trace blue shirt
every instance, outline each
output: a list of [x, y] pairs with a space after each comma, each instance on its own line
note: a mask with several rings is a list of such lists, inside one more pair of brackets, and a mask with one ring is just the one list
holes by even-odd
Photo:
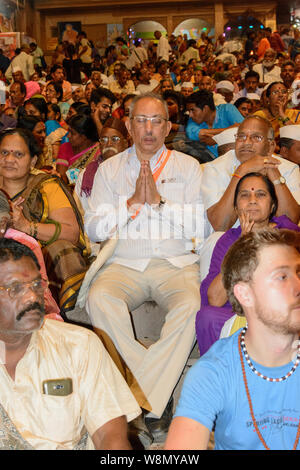
[[[184, 382], [179, 402], [174, 416], [186, 417], [199, 422], [210, 430], [215, 427], [215, 450], [263, 450], [264, 448], [255, 431], [249, 409], [247, 397], [243, 380], [238, 348], [238, 339], [239, 331], [227, 338], [219, 340], [205, 353], [189, 371]], [[300, 413], [300, 364], [289, 378], [281, 382], [269, 382], [255, 374], [244, 360], [247, 380], [257, 425], [266, 443], [271, 450], [291, 450], [295, 442]], [[264, 375], [275, 378], [281, 377], [291, 370], [293, 362], [280, 367], [268, 368], [256, 363], [252, 360], [254, 367]]]
[[[227, 104], [223, 104], [216, 106], [216, 114], [212, 129], [224, 129], [229, 127], [237, 123], [241, 123], [244, 119], [244, 118], [235, 106], [229, 103]], [[186, 134], [188, 138], [192, 140], [199, 141], [199, 131], [202, 129], [210, 129], [205, 121], [200, 124], [197, 123], [190, 117], [186, 128]], [[213, 146], [207, 146], [207, 149], [211, 151], [215, 157], [218, 157], [217, 144]]]

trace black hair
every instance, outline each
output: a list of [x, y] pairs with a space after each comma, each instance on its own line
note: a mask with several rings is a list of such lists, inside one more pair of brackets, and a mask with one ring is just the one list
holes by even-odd
[[251, 100], [249, 98], [245, 97], [241, 97], [239, 98], [234, 102], [234, 106], [238, 109], [240, 105], [242, 105], [244, 103], [252, 104]]
[[281, 68], [281, 69], [286, 66], [290, 65], [291, 66], [295, 69], [296, 67], [295, 61], [294, 63], [292, 60], [286, 60], [286, 61], [282, 63]]
[[206, 90], [200, 90], [196, 92], [195, 92], [188, 96], [186, 100], [186, 104], [190, 103], [195, 104], [197, 108], [203, 109], [206, 105], [213, 111], [215, 111], [216, 107], [215, 106], [212, 92], [210, 92]]
[[32, 132], [37, 124], [41, 122], [41, 118], [38, 118], [38, 117], [25, 114], [24, 115], [19, 117], [17, 124], [17, 127], [22, 129], [26, 129]]
[[90, 116], [91, 114], [91, 109], [89, 105], [85, 103], [79, 102], [75, 102], [77, 103], [73, 103], [71, 106], [76, 112], [78, 114], [87, 115], [85, 116]]
[[179, 109], [183, 111], [185, 110], [185, 98], [181, 93], [174, 90], [165, 90], [165, 92], [163, 94], [163, 99], [166, 100], [169, 98], [171, 98], [177, 102], [178, 106]]
[[257, 72], [253, 70], [249, 70], [245, 75], [244, 80], [245, 80], [252, 77], [252, 78], [256, 78], [259, 82], [260, 77], [258, 73], [259, 72]]
[[96, 126], [91, 116], [89, 116], [82, 114], [77, 114], [73, 116], [68, 120], [68, 125], [78, 133], [87, 137], [87, 139], [88, 139], [93, 142], [97, 142], [99, 138]]
[[7, 130], [1, 133], [0, 134], [0, 146], [1, 144], [3, 139], [8, 136], [19, 135], [24, 141], [28, 148], [31, 158], [35, 157], [40, 155], [42, 151], [36, 142], [35, 138], [32, 134], [32, 132], [25, 128], [20, 128], [16, 127], [18, 128]]
[[27, 246], [12, 239], [2, 237], [0, 240], [0, 263], [4, 263], [10, 260], [18, 261], [24, 257], [28, 257], [32, 259], [39, 271], [40, 270], [40, 266], [36, 257], [33, 251]]
[[167, 90], [162, 94], [163, 98], [165, 101], [169, 98], [170, 98], [176, 102], [178, 106], [178, 114], [176, 123], [185, 124], [187, 123], [187, 115], [185, 115], [185, 105], [186, 101], [184, 96], [181, 93], [174, 90]]
[[272, 87], [275, 85], [280, 84], [284, 86], [286, 88], [287, 88], [284, 84], [283, 82], [279, 81], [275, 81], [271, 83], [270, 83], [267, 88], [266, 91], [266, 97], [270, 97]]
[[44, 98], [34, 97], [31, 98], [25, 101], [24, 106], [26, 106], [26, 104], [31, 104], [39, 111], [41, 115], [43, 120], [45, 120], [47, 115], [47, 104]]
[[281, 150], [281, 147], [287, 147], [285, 148], [289, 149], [293, 146], [295, 142], [294, 139], [284, 137], [280, 137], [279, 142], [279, 146]]
[[59, 114], [59, 116], [58, 120], [61, 120], [61, 111], [59, 106], [57, 105], [59, 104], [53, 103], [47, 103], [47, 118], [48, 120], [49, 108], [53, 110], [52, 111], [56, 114]]
[[108, 89], [101, 87], [98, 88], [93, 90], [91, 94], [90, 102], [95, 102], [93, 103], [98, 104], [101, 100], [104, 96], [105, 97], [111, 101], [111, 104], [114, 104], [116, 100], [116, 98], [114, 94]]
[[64, 70], [64, 66], [63, 68], [62, 64], [55, 64], [51, 67], [50, 71], [50, 75], [51, 75], [57, 71], [59, 69], [60, 69]]
[[13, 85], [14, 84], [19, 84], [20, 88], [20, 92], [24, 95], [26, 96], [27, 92], [26, 86], [25, 86], [24, 82], [20, 81], [15, 81], [11, 84]]
[[258, 177], [262, 179], [265, 183], [267, 187], [268, 191], [270, 195], [273, 207], [270, 214], [269, 219], [269, 220], [273, 218], [275, 215], [277, 211], [278, 207], [278, 200], [273, 182], [265, 175], [261, 173], [257, 172], [250, 172], [245, 175], [241, 178], [240, 179], [236, 187], [234, 195], [234, 207], [236, 207], [237, 203], [237, 199], [241, 184], [248, 178], [251, 177]]
[[63, 97], [63, 90], [62, 86], [58, 83], [54, 81], [51, 81], [47, 83], [47, 88], [50, 84], [51, 85], [53, 86], [55, 90], [58, 95], [58, 101], [61, 101]]

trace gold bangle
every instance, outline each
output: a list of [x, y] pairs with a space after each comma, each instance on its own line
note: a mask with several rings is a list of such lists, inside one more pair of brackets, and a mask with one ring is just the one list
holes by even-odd
[[232, 174], [233, 178], [234, 176], [238, 178], [238, 179], [243, 178], [241, 176], [235, 173]]

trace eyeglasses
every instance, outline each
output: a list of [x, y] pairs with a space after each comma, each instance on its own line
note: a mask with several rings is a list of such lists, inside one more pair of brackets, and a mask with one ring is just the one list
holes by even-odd
[[105, 144], [106, 144], [110, 141], [114, 143], [119, 143], [121, 140], [122, 139], [118, 136], [111, 136], [113, 137], [103, 136], [105, 137], [100, 137], [99, 139], [100, 143]]
[[25, 153], [17, 150], [13, 151], [9, 151], [9, 150], [4, 149], [0, 151], [0, 158], [6, 158], [9, 154], [13, 155], [16, 159], [20, 159], [24, 157], [27, 154]]
[[131, 117], [131, 120], [134, 120], [138, 126], [144, 126], [149, 120], [152, 124], [152, 125], [157, 127], [161, 125], [165, 121], [167, 121], [167, 119], [161, 116], [150, 116], [152, 117], [140, 115], [136, 115], [136, 116]]
[[[258, 134], [249, 135], [245, 134], [236, 134], [235, 137], [237, 142], [245, 142], [249, 136], [251, 142], [258, 143], [262, 142], [265, 138], [265, 136]], [[269, 140], [271, 140], [270, 138]]]
[[29, 288], [35, 292], [35, 293], [40, 294], [47, 288], [49, 284], [48, 281], [41, 279], [37, 279], [32, 281], [23, 283], [17, 282], [8, 287], [2, 286], [0, 286], [0, 290], [2, 291], [6, 291], [10, 297], [12, 299], [19, 296], [22, 296], [26, 291]]
[[270, 93], [273, 95], [277, 95], [281, 94], [282, 95], [286, 95], [288, 94], [288, 90], [284, 89], [280, 89], [282, 90], [274, 90]]

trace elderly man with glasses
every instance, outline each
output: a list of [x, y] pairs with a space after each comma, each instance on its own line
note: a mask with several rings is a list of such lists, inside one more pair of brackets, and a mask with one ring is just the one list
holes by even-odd
[[51, 319], [45, 319], [44, 294], [47, 284], [41, 277], [39, 264], [33, 252], [26, 246], [12, 239], [2, 238], [0, 242], [0, 332], [0, 450], [88, 450], [131, 449], [127, 434], [127, 422], [136, 417], [140, 412], [139, 407], [120, 373], [97, 336], [88, 329]]
[[203, 173], [203, 180], [201, 188], [205, 212], [209, 223], [208, 227], [218, 231], [225, 231], [234, 226], [237, 220], [237, 216], [234, 210], [233, 199], [235, 188], [240, 178], [249, 172], [260, 172], [267, 175], [274, 184], [279, 203], [277, 215], [287, 215], [294, 223], [298, 224], [300, 215], [300, 181], [299, 166], [273, 154], [275, 148], [274, 131], [270, 122], [262, 117], [253, 115], [246, 118], [237, 129], [235, 148], [212, 162], [206, 164]]
[[[135, 395], [144, 411], [145, 433], [149, 443], [156, 437], [166, 432], [172, 415], [172, 393], [180, 377], [195, 341], [195, 314], [200, 305], [199, 284], [199, 260], [193, 240], [202, 238], [203, 222], [200, 194], [201, 178], [201, 168], [196, 159], [176, 151], [168, 151], [163, 143], [171, 128], [168, 118], [168, 108], [161, 96], [149, 93], [135, 97], [131, 105], [129, 120], [126, 124], [133, 143], [129, 149], [103, 162], [96, 173], [88, 209], [85, 214], [85, 228], [90, 240], [106, 243], [88, 273], [79, 298], [79, 304], [85, 301], [94, 329], [109, 338], [133, 376], [137, 389], [142, 391], [143, 398], [136, 391]], [[167, 315], [158, 340], [148, 348], [135, 339], [130, 313], [147, 300], [154, 300]], [[106, 261], [102, 268], [99, 260]], [[82, 294], [86, 288], [86, 295]]]

